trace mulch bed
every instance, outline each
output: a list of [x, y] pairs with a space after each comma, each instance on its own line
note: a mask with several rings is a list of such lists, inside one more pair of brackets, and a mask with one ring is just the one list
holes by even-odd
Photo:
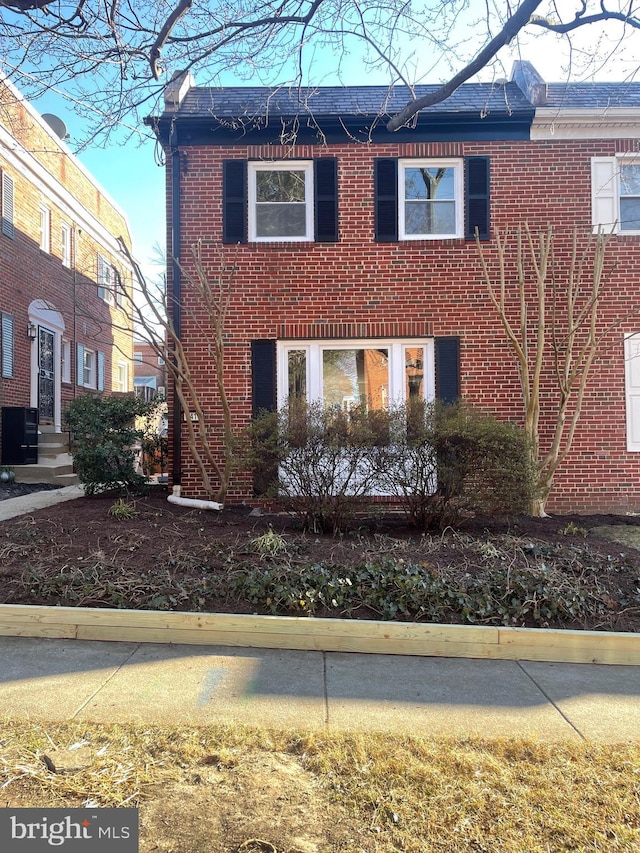
[[[432, 572], [478, 573], [495, 570], [513, 572], [535, 561], [571, 573], [588, 572], [594, 579], [608, 611], [604, 620], [601, 611], [575, 621], [548, 619], [547, 626], [607, 630], [640, 631], [640, 516], [567, 515], [538, 519], [520, 516], [507, 519], [481, 517], [468, 519], [461, 529], [424, 534], [406, 524], [401, 516], [364, 517], [350, 533], [338, 536], [303, 533], [297, 520], [285, 514], [252, 515], [250, 507], [230, 507], [219, 513], [199, 511], [167, 503], [167, 488], [155, 486], [149, 495], [134, 499], [135, 517], [120, 520], [109, 512], [116, 500], [112, 494], [81, 498], [0, 523], [0, 603], [43, 604], [252, 613], [273, 613], [273, 607], [231, 594], [225, 583], [239, 570], [273, 571], [283, 561], [304, 572], [304, 566], [354, 567], [366, 560], [425, 566]], [[271, 530], [283, 539], [285, 553], [273, 557], [255, 545], [258, 538]], [[381, 618], [372, 608], [353, 609], [346, 613], [317, 606], [313, 615]], [[294, 607], [283, 612], [304, 615]], [[623, 541], [611, 541], [611, 531]], [[460, 621], [452, 612], [447, 621]]]

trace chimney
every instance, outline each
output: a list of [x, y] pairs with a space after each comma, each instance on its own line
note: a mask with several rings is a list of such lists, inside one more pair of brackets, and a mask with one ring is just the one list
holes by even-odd
[[534, 67], [530, 62], [522, 60], [518, 60], [513, 63], [511, 77], [511, 81], [516, 83], [530, 103], [534, 106], [544, 106], [547, 102], [547, 85]]
[[171, 80], [166, 86], [164, 92], [164, 100], [165, 112], [174, 112], [178, 110], [184, 98], [190, 89], [195, 85], [195, 81], [191, 72], [187, 71], [176, 72], [173, 76]]

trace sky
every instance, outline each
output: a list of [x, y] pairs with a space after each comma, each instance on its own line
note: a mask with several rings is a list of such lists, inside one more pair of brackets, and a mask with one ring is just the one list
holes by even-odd
[[[124, 212], [128, 220], [133, 242], [134, 254], [147, 278], [155, 280], [162, 275], [162, 267], [158, 260], [158, 246], [163, 253], [165, 245], [165, 182], [164, 167], [159, 165], [155, 141], [149, 138], [148, 128], [141, 128], [147, 140], [141, 143], [134, 138], [122, 145], [113, 145], [107, 148], [89, 148], [76, 155]], [[542, 42], [524, 36], [520, 41], [519, 54], [510, 49], [502, 50], [501, 56], [508, 75], [513, 59], [517, 57], [531, 61], [543, 78], [549, 82], [566, 80], [567, 53], [551, 40], [548, 44], [550, 49], [541, 50]], [[62, 95], [51, 92], [32, 103], [40, 113], [53, 113], [65, 122], [70, 137], [66, 143], [74, 151], [74, 139], [79, 140], [83, 135], [83, 119], [75, 114]], [[640, 33], [636, 33], [625, 51], [615, 50], [614, 59], [595, 68], [594, 78], [608, 81], [627, 79], [631, 68], [635, 69], [640, 51]], [[353, 84], [384, 84], [389, 81], [381, 71], [379, 79], [368, 72], [366, 81], [359, 79], [358, 68], [363, 68], [354, 56], [352, 74], [348, 76]], [[585, 31], [572, 39], [575, 48], [582, 42], [587, 51], [592, 50], [594, 33]], [[324, 85], [336, 84], [346, 79], [344, 62], [340, 80], [325, 74], [323, 81]], [[235, 80], [230, 73], [220, 85], [248, 85], [247, 81]], [[436, 83], [441, 81], [431, 76], [420, 81]]]

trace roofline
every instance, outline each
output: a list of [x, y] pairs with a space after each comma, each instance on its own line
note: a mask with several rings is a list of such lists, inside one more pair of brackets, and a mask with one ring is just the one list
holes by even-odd
[[404, 127], [394, 132], [389, 131], [379, 115], [309, 116], [308, 123], [304, 123], [305, 113], [264, 117], [260, 116], [247, 126], [232, 127], [233, 117], [195, 116], [166, 113], [159, 117], [146, 117], [144, 123], [151, 128], [165, 147], [169, 147], [170, 135], [174, 145], [183, 146], [208, 144], [231, 145], [256, 143], [280, 145], [289, 143], [294, 131], [291, 125], [295, 121], [295, 142], [299, 144], [351, 143], [355, 144], [401, 142], [423, 142], [528, 139], [536, 110], [532, 108], [515, 112], [490, 112], [482, 116], [480, 110], [467, 112], [457, 111], [418, 114], [415, 127]]
[[7, 87], [18, 102], [22, 104], [31, 117], [49, 137], [83, 174], [92, 185], [102, 194], [105, 199], [123, 219], [129, 233], [129, 237], [131, 240], [131, 231], [126, 213], [71, 150], [67, 144], [57, 135], [36, 109], [4, 72], [0, 71], [0, 83]]

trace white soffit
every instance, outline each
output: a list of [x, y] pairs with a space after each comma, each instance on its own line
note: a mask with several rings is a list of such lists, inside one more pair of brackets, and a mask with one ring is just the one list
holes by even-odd
[[542, 140], [640, 138], [640, 109], [620, 108], [562, 109], [537, 107], [531, 129], [531, 140]]

